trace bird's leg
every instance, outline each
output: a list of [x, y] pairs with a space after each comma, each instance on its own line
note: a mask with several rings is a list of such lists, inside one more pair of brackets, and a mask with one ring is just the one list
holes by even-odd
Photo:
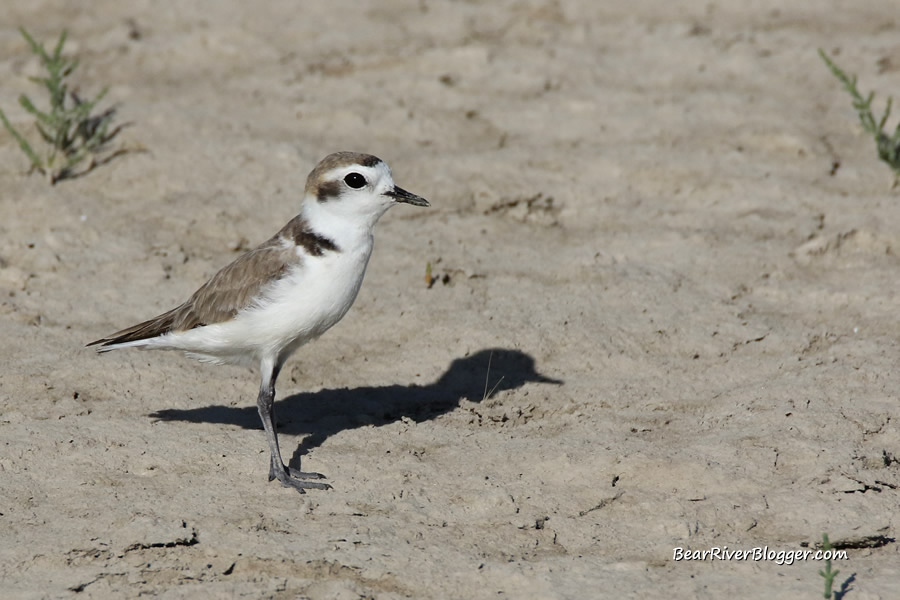
[[331, 489], [330, 485], [324, 483], [305, 481], [303, 479], [317, 479], [325, 477], [317, 473], [306, 473], [285, 467], [281, 455], [274, 423], [274, 413], [275, 381], [280, 370], [277, 365], [266, 369], [264, 364], [262, 370], [262, 378], [257, 405], [271, 453], [269, 480], [277, 479], [286, 487], [292, 487], [302, 493], [307, 489]]

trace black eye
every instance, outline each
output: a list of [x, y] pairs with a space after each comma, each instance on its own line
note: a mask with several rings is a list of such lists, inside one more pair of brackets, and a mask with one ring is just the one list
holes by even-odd
[[365, 186], [367, 182], [366, 181], [365, 177], [358, 173], [352, 172], [344, 178], [345, 183], [350, 187], [354, 189], [359, 189]]

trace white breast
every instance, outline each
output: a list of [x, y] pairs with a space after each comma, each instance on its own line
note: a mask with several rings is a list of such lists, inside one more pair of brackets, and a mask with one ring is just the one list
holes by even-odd
[[243, 347], [259, 358], [266, 355], [285, 357], [301, 345], [321, 335], [340, 320], [348, 311], [358, 294], [373, 247], [373, 240], [370, 234], [354, 247], [334, 252], [326, 252], [321, 256], [302, 256], [302, 262], [268, 291], [267, 298], [253, 307], [239, 313], [233, 322], [221, 325], [222, 345], [229, 348]]

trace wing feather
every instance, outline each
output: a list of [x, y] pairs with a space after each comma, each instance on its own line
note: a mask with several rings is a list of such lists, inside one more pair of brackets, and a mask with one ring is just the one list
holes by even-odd
[[172, 332], [186, 331], [198, 327], [225, 322], [232, 319], [242, 310], [248, 307], [263, 293], [264, 289], [280, 279], [294, 265], [298, 264], [300, 260], [293, 245], [286, 242], [280, 233], [258, 247], [247, 252], [219, 271], [193, 294], [185, 303], [154, 318], [114, 333], [107, 337], [91, 342], [88, 346], [99, 344], [105, 346], [148, 339]]

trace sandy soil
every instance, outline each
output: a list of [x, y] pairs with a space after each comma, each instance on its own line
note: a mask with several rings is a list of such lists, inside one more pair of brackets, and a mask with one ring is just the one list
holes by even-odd
[[[900, 422], [898, 418], [900, 199], [842, 91], [814, 51], [824, 46], [869, 89], [900, 93], [900, 50], [895, 1], [687, 2], [497, 1], [264, 2], [58, 2], [12, 0], [0, 14], [0, 104], [22, 128], [30, 122], [15, 100], [40, 70], [14, 27], [23, 25], [47, 43], [69, 28], [69, 50], [83, 59], [75, 78], [86, 95], [106, 85], [125, 128], [117, 143], [135, 150], [86, 175], [51, 187], [38, 176], [24, 176], [26, 162], [11, 137], [0, 131], [0, 579], [4, 598], [126, 597], [205, 598], [821, 598], [821, 561], [673, 561], [673, 548], [811, 549], [824, 531], [848, 550], [837, 580], [850, 600], [900, 598]], [[254, 406], [258, 376], [245, 369], [200, 365], [174, 353], [122, 352], [98, 357], [84, 343], [172, 307], [246, 247], [265, 240], [296, 212], [306, 174], [323, 155], [343, 149], [370, 152], [388, 160], [400, 185], [433, 201], [431, 210], [396, 207], [379, 224], [376, 249], [358, 302], [341, 324], [289, 362], [279, 382], [281, 440], [287, 455], [328, 476], [334, 490], [303, 495], [266, 481], [267, 451]], [[429, 290], [423, 278], [429, 261], [439, 279]]]

